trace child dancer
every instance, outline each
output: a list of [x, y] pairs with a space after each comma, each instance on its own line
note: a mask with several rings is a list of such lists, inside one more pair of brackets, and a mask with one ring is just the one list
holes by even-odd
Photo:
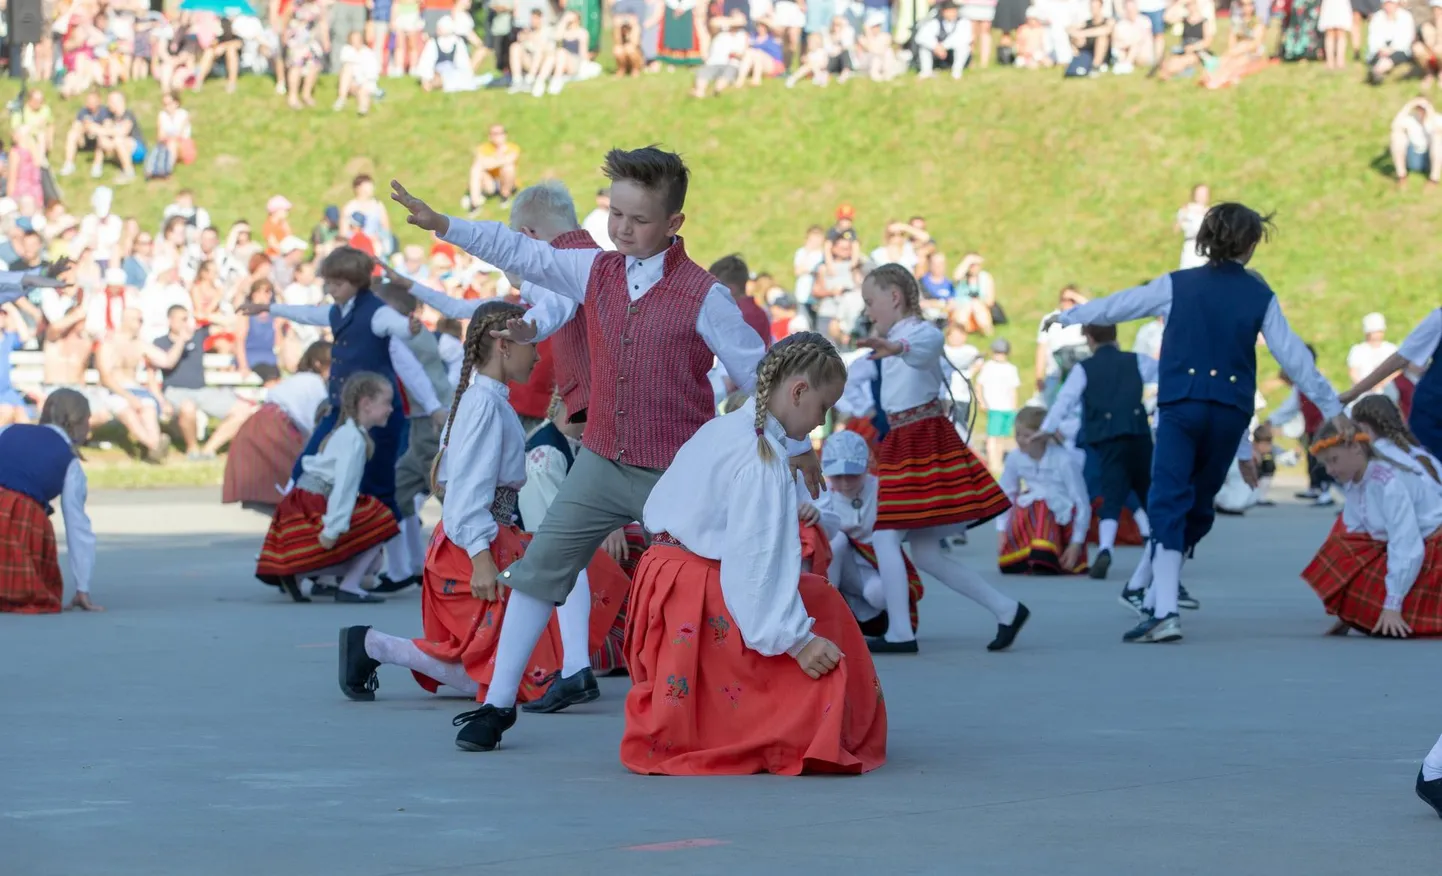
[[[523, 560], [503, 575], [510, 592], [505, 630], [497, 657], [497, 677], [482, 708], [467, 714], [457, 742], [466, 748], [490, 748], [514, 722], [514, 696], [525, 661], [545, 627], [553, 606], [562, 603], [595, 550], [618, 527], [640, 518], [646, 497], [681, 445], [714, 414], [714, 400], [707, 376], [716, 357], [742, 389], [755, 383], [755, 366], [765, 351], [758, 336], [745, 324], [728, 291], [687, 257], [679, 232], [689, 173], [679, 156], [650, 147], [630, 152], [612, 150], [603, 169], [612, 182], [609, 233], [618, 250], [603, 252], [558, 249], [495, 223], [467, 222], [442, 216], [393, 181], [393, 198], [411, 213], [407, 221], [488, 262], [586, 307], [592, 385], [583, 450]], [[556, 327], [517, 319], [505, 328], [506, 337], [527, 341], [543, 337]], [[806, 444], [791, 449], [815, 496], [820, 480], [819, 464]]]
[[242, 425], [231, 443], [226, 462], [222, 503], [240, 503], [245, 508], [272, 516], [283, 497], [284, 486], [289, 480], [292, 467], [304, 448], [327, 399], [326, 383], [331, 365], [331, 343], [317, 340], [300, 357], [297, 373], [267, 389], [264, 404]]
[[645, 506], [644, 526], [656, 536], [637, 569], [625, 645], [634, 685], [627, 695], [621, 761], [633, 773], [668, 775], [862, 773], [880, 766], [885, 760], [886, 715], [879, 679], [846, 603], [822, 578], [802, 573], [795, 488], [785, 458], [785, 436], [803, 437], [822, 422], [843, 389], [846, 371], [834, 347], [822, 336], [808, 331], [776, 342], [758, 369], [756, 398], [739, 410], [707, 423], [678, 451], [676, 465], [662, 475]]
[[1442, 817], [1442, 736], [1426, 757], [1420, 770], [1416, 785], [1416, 794], [1431, 807]]
[[0, 547], [0, 612], [31, 613], [53, 613], [61, 611], [64, 584], [58, 561], [54, 529], [48, 517], [55, 499], [60, 497], [62, 516], [65, 523], [68, 558], [77, 590], [69, 607], [89, 611], [104, 611], [90, 600], [91, 577], [95, 564], [95, 537], [86, 511], [87, 483], [77, 450], [89, 436], [90, 408], [84, 396], [74, 390], [58, 389], [47, 396], [38, 425], [16, 424], [0, 428], [0, 515], [5, 521]]
[[[878, 571], [873, 541], [879, 486], [878, 477], [869, 473], [870, 447], [863, 437], [851, 430], [832, 433], [823, 447], [822, 466], [828, 481], [828, 490], [819, 501], [836, 520], [836, 531], [831, 540], [832, 559], [827, 577], [847, 601], [864, 635], [882, 637], [888, 628], [884, 588]], [[914, 634], [918, 621], [916, 605], [925, 593], [920, 578], [909, 560], [903, 556], [908, 582], [909, 619]]]
[[1083, 574], [1087, 569], [1085, 542], [1091, 510], [1084, 482], [1072, 458], [1053, 433], [1046, 432], [1042, 421], [1049, 416], [1042, 408], [1027, 407], [1016, 418], [1017, 449], [1007, 455], [1000, 485], [1013, 507], [997, 519], [999, 567], [1004, 574]]
[[1385, 395], [1367, 395], [1355, 403], [1352, 409], [1352, 417], [1362, 431], [1366, 432], [1372, 440], [1372, 446], [1379, 453], [1393, 459], [1406, 460], [1426, 473], [1435, 482], [1442, 484], [1442, 461], [1427, 450], [1407, 427], [1396, 404]]
[[910, 272], [899, 265], [882, 265], [867, 276], [862, 289], [866, 310], [877, 334], [858, 343], [873, 351], [870, 370], [851, 368], [847, 381], [869, 380], [877, 414], [878, 504], [874, 541], [890, 625], [884, 637], [867, 639], [871, 651], [882, 653], [917, 653], [918, 647], [909, 622], [909, 592], [901, 542], [909, 538], [914, 564], [952, 589], [986, 607], [997, 619], [998, 631], [987, 650], [1008, 649], [1030, 615], [1027, 607], [1004, 595], [942, 547], [944, 538], [1006, 512], [1010, 503], [985, 467], [959, 438], [938, 398], [942, 381], [939, 357], [944, 340], [939, 329], [919, 317], [919, 286]]
[[1334, 391], [1317, 369], [1303, 342], [1293, 333], [1266, 281], [1245, 267], [1270, 230], [1270, 220], [1241, 204], [1223, 203], [1208, 210], [1197, 238], [1197, 250], [1209, 259], [1205, 266], [1173, 272], [1140, 286], [1048, 316], [1042, 325], [1102, 325], [1159, 315], [1166, 316], [1159, 370], [1157, 435], [1147, 509], [1151, 525], [1151, 543], [1127, 588], [1133, 592], [1148, 588], [1141, 621], [1123, 637], [1125, 642], [1172, 642], [1182, 637], [1177, 611], [1182, 561], [1209, 531], [1215, 518], [1214, 499], [1235, 457], [1250, 487], [1258, 483], [1247, 431], [1254, 410], [1257, 336], [1260, 331], [1271, 353], [1301, 389], [1349, 436], [1352, 430]]
[[1341, 396], [1343, 404], [1349, 404], [1397, 372], [1410, 367], [1427, 368], [1413, 390], [1408, 424], [1422, 446], [1435, 455], [1442, 455], [1442, 373], [1442, 369], [1427, 366], [1434, 356], [1442, 339], [1442, 308], [1438, 308], [1426, 316], [1408, 335], [1397, 350], [1368, 375]]
[[1152, 437], [1143, 398], [1144, 384], [1157, 382], [1157, 360], [1118, 349], [1114, 325], [1087, 325], [1082, 327], [1092, 354], [1070, 370], [1040, 429], [1047, 433], [1060, 433], [1062, 422], [1080, 405], [1083, 433], [1088, 452], [1099, 458], [1101, 500], [1098, 555], [1091, 567], [1091, 578], [1104, 580], [1111, 563], [1121, 515], [1130, 494], [1138, 495], [1142, 503], [1134, 516], [1142, 516], [1138, 528], [1145, 529], [1145, 500], [1151, 483]]
[[301, 458], [302, 475], [275, 511], [257, 564], [256, 577], [265, 583], [280, 587], [296, 602], [310, 602], [299, 590], [299, 578], [337, 575], [342, 579], [334, 595], [336, 603], [384, 602], [361, 588], [362, 577], [375, 571], [382, 544], [399, 532], [394, 517], [378, 499], [364, 492], [364, 470], [375, 449], [369, 432], [384, 425], [391, 415], [394, 397], [389, 378], [373, 373], [356, 371], [343, 386], [336, 428], [320, 445], [316, 454]]
[[1405, 457], [1393, 458], [1379, 452], [1363, 433], [1348, 441], [1331, 425], [1322, 426], [1312, 449], [1343, 489], [1346, 500], [1340, 522], [1302, 574], [1340, 623], [1332, 632], [1345, 633], [1346, 625], [1374, 635], [1400, 637], [1442, 635], [1442, 486], [1410, 466]]

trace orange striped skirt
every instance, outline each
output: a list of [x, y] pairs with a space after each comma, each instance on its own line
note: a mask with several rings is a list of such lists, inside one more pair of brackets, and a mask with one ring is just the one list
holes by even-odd
[[974, 526], [998, 516], [1010, 507], [1010, 503], [987, 468], [960, 438], [951, 422], [939, 414], [892, 428], [885, 439], [876, 445], [879, 484], [876, 529], [915, 529], [962, 523]]
[[60, 612], [62, 606], [63, 592], [63, 579], [58, 563], [58, 553], [54, 529], [43, 508], [28, 496], [0, 487], [0, 516], [5, 522], [0, 538], [0, 612], [36, 614]]
[[307, 439], [278, 405], [265, 404], [245, 422], [231, 442], [226, 461], [222, 500], [225, 504], [247, 502], [276, 506], [284, 499], [279, 489], [289, 481], [294, 464], [304, 449]]
[[1005, 543], [998, 561], [1000, 570], [1005, 574], [1057, 575], [1086, 573], [1088, 567], [1085, 551], [1074, 568], [1064, 568], [1060, 562], [1062, 553], [1071, 542], [1072, 524], [1059, 525], [1045, 501], [1037, 501], [1025, 508], [1014, 507], [1009, 521]]
[[371, 548], [382, 544], [398, 534], [398, 525], [390, 510], [373, 496], [358, 495], [348, 529], [330, 549], [323, 548], [319, 540], [327, 507], [327, 497], [306, 490], [294, 489], [280, 501], [267, 533], [256, 568], [256, 576], [265, 583], [276, 585], [281, 576], [297, 576], [342, 564]]

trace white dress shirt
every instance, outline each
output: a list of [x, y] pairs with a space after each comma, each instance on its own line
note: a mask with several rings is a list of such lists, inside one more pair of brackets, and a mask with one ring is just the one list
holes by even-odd
[[[85, 506], [88, 494], [88, 482], [80, 461], [77, 457], [71, 460], [67, 467], [62, 487], [61, 500], [62, 519], [64, 524], [68, 559], [77, 591], [89, 594], [96, 556], [96, 538]], [[64, 430], [53, 424], [46, 424], [70, 444], [71, 440]], [[0, 286], [3, 286], [5, 274], [0, 273]], [[9, 426], [0, 427], [1, 433]]]
[[[803, 481], [795, 480], [795, 487], [797, 495], [798, 507], [809, 504], [817, 510], [819, 517], [816, 523], [826, 535], [828, 540], [836, 535], [840, 530], [840, 519], [828, 499], [828, 492], [823, 490], [819, 499], [813, 499]], [[826, 569], [814, 569], [814, 573], [825, 575]]]
[[437, 340], [438, 349], [442, 360], [446, 367], [448, 380], [451, 386], [459, 386], [461, 371], [464, 361], [464, 346], [461, 340], [449, 334], [442, 333]]
[[1359, 481], [1342, 485], [1345, 501], [1342, 517], [1344, 527], [1350, 532], [1364, 534], [1387, 544], [1385, 583], [1387, 594], [1383, 608], [1399, 612], [1421, 569], [1425, 554], [1425, 539], [1442, 528], [1442, 489], [1425, 474], [1406, 472], [1382, 460], [1372, 460]]
[[520, 490], [527, 480], [525, 433], [518, 416], [510, 405], [508, 386], [477, 373], [461, 397], [449, 434], [448, 443], [442, 450], [437, 480], [445, 485], [442, 524], [447, 537], [473, 558], [488, 550], [500, 527], [490, 511], [498, 487]]
[[[1437, 483], [1430, 473], [1435, 472], [1442, 477], [1442, 461], [1424, 447], [1417, 446], [1408, 452], [1389, 439], [1374, 436], [1370, 443], [1378, 454], [1400, 463], [1411, 463], [1424, 479]], [[1432, 467], [1430, 472], [1424, 462]]]
[[[1091, 512], [1090, 500], [1081, 471], [1067, 450], [1053, 442], [1048, 442], [1042, 459], [1036, 459], [1019, 449], [1010, 451], [1005, 460], [1000, 486], [1015, 507], [1027, 508], [1038, 501], [1044, 501], [1059, 525], [1073, 524], [1071, 544], [1083, 544], [1087, 538]], [[1011, 513], [1009, 509], [997, 521], [997, 531], [1007, 531]]]
[[771, 444], [775, 458], [768, 462], [759, 458], [755, 428], [755, 399], [750, 399], [738, 410], [708, 422], [679, 449], [674, 462], [656, 483], [644, 508], [643, 526], [652, 533], [667, 532], [700, 557], [720, 561], [720, 583], [727, 608], [733, 617], [745, 645], [764, 656], [796, 655], [814, 638], [813, 623], [800, 596], [801, 550], [798, 525], [797, 493], [786, 459], [783, 429], [773, 415], [766, 416], [765, 437]]
[[1397, 350], [1398, 354], [1418, 368], [1426, 367], [1435, 354], [1442, 337], [1442, 307], [1430, 312], [1407, 336]]
[[[388, 338], [388, 349], [394, 371], [401, 382], [422, 409], [421, 413], [429, 415], [443, 408], [421, 363], [403, 342], [412, 335], [409, 319], [392, 308], [384, 305], [375, 311], [370, 325], [375, 337]], [[329, 326], [331, 305], [296, 305], [274, 304], [270, 308], [271, 315], [304, 325]], [[340, 305], [342, 318], [354, 307], [353, 298]]]
[[311, 372], [300, 372], [284, 379], [267, 390], [264, 400], [281, 408], [292, 422], [304, 435], [309, 436], [314, 430], [316, 423], [316, 413], [320, 406], [329, 397], [326, 382], [319, 374]]
[[[1333, 387], [1317, 369], [1315, 361], [1302, 340], [1294, 333], [1282, 312], [1277, 298], [1273, 295], [1263, 319], [1261, 332], [1268, 349], [1299, 390], [1315, 403], [1324, 416], [1330, 418], [1342, 414], [1343, 408]], [[1102, 324], [1111, 325], [1143, 318], [1169, 315], [1173, 295], [1171, 275], [1165, 274], [1149, 282], [1061, 312], [1058, 316], [1058, 323], [1068, 325]], [[1245, 431], [1237, 453], [1237, 459], [1252, 459], [1250, 437]]]
[[[542, 445], [527, 451], [525, 461], [526, 481], [519, 491], [518, 503], [521, 516], [527, 530], [531, 532], [537, 531], [568, 473], [567, 459], [558, 448], [548, 445]], [[580, 443], [567, 437], [573, 457], [580, 450]]]
[[338, 539], [349, 530], [367, 458], [367, 444], [365, 435], [354, 421], [347, 419], [333, 430], [319, 453], [303, 457], [301, 464], [303, 472], [316, 478], [328, 487], [326, 512], [323, 516], [322, 535], [330, 539]]
[[[1065, 422], [1078, 416], [1087, 384], [1086, 370], [1078, 364], [1070, 370], [1041, 427], [1041, 432], [1050, 433], [1063, 430]], [[1143, 355], [1136, 355], [1138, 369], [1143, 385], [1156, 383], [1158, 379], [1159, 361]], [[1073, 429], [1072, 438], [1077, 433]]]
[[1399, 52], [1410, 56], [1417, 34], [1415, 20], [1409, 10], [1398, 8], [1394, 17], [1389, 17], [1384, 10], [1376, 12], [1368, 19], [1368, 55], [1370, 59], [1384, 54], [1388, 55]]
[[861, 543], [870, 544], [876, 521], [879, 481], [876, 476], [868, 474], [863, 476], [862, 489], [854, 500], [843, 495], [833, 486], [814, 502], [820, 510], [824, 504], [823, 518], [829, 517], [835, 520], [835, 526], [838, 531]]
[[881, 378], [881, 404], [886, 413], [898, 413], [935, 401], [938, 397], [944, 380], [940, 360], [944, 336], [935, 326], [916, 317], [907, 317], [896, 323], [887, 333], [887, 340], [900, 343], [903, 349], [900, 354], [880, 359], [861, 357], [848, 368], [848, 386], [842, 393], [849, 399], [859, 400], [864, 392], [870, 409], [871, 390], [868, 384], [876, 379], [879, 367]]

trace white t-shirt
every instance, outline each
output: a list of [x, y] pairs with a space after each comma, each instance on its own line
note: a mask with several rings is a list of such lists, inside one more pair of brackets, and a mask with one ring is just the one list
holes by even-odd
[[172, 306], [182, 306], [189, 310], [193, 310], [193, 304], [185, 286], [178, 283], [155, 283], [144, 288], [140, 295], [140, 307], [142, 314], [141, 339], [151, 342], [168, 333], [169, 326], [168, 312]]
[[950, 346], [943, 346], [942, 370], [947, 380], [946, 384], [953, 400], [959, 403], [970, 403], [971, 393], [965, 375], [980, 356], [978, 349], [968, 343], [958, 347]]
[[1048, 352], [1047, 367], [1047, 375], [1058, 374], [1060, 369], [1055, 360], [1055, 355], [1058, 351], [1071, 347], [1087, 345], [1082, 325], [1063, 326], [1059, 324], [1054, 324], [1048, 328], [1038, 333], [1037, 343], [1046, 347]]
[[1409, 145], [1415, 152], [1426, 153], [1430, 148], [1430, 136], [1425, 124], [1410, 113], [1401, 121], [1408, 138]]
[[1347, 366], [1351, 372], [1364, 376], [1368, 375], [1384, 361], [1397, 351], [1397, 347], [1390, 342], [1385, 341], [1374, 347], [1367, 343], [1358, 343], [1351, 348], [1347, 357]]
[[899, 258], [893, 259], [886, 246], [879, 246], [871, 252], [870, 257], [873, 264], [878, 266], [890, 263], [899, 264], [913, 272], [918, 262], [914, 248], [910, 242], [906, 242]]
[[706, 60], [706, 64], [712, 66], [723, 66], [735, 63], [746, 47], [746, 39], [742, 31], [723, 31], [712, 37], [709, 53]]
[[982, 366], [976, 380], [976, 386], [987, 409], [991, 411], [1004, 412], [1018, 410], [1017, 391], [1021, 384], [1020, 373], [1013, 363], [988, 359]]
[[795, 253], [793, 259], [794, 271], [798, 272], [794, 290], [794, 296], [798, 303], [805, 303], [811, 301], [811, 294], [814, 283], [814, 272], [824, 263], [825, 257], [824, 250], [811, 250], [801, 246]]
[[342, 47], [340, 56], [342, 65], [352, 65], [352, 75], [359, 84], [374, 84], [379, 81], [380, 71], [380, 62], [375, 53], [367, 47], [357, 48], [348, 44]]

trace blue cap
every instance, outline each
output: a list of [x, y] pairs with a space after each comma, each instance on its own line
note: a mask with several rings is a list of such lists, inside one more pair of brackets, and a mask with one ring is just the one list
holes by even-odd
[[326, 221], [332, 224], [338, 224], [340, 216], [338, 207], [334, 205], [331, 205], [324, 208], [324, 217]]
[[868, 470], [870, 458], [870, 449], [865, 439], [856, 432], [848, 431], [837, 431], [827, 438], [823, 446], [821, 463], [823, 473], [828, 476], [865, 474]]

